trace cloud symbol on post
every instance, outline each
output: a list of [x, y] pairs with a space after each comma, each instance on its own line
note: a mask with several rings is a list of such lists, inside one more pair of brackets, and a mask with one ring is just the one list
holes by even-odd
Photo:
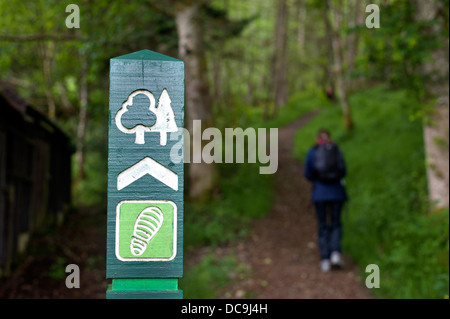
[[[160, 145], [166, 145], [167, 141], [167, 133], [172, 132], [176, 132], [178, 129], [176, 124], [173, 110], [171, 106], [171, 100], [167, 90], [163, 90], [159, 98], [157, 107], [155, 104], [155, 97], [149, 90], [141, 89], [133, 92], [128, 96], [127, 100], [123, 103], [121, 109], [116, 113], [115, 120], [116, 125], [121, 132], [128, 134], [135, 134], [135, 144], [145, 144], [145, 138], [144, 136], [145, 132], [160, 132]], [[133, 98], [139, 94], [143, 94], [149, 98], [149, 110], [155, 114], [156, 118], [154, 125], [150, 126], [145, 126], [142, 124], [138, 124], [131, 128], [126, 128], [122, 123], [122, 117], [125, 112], [129, 111], [128, 107], [133, 105]]]

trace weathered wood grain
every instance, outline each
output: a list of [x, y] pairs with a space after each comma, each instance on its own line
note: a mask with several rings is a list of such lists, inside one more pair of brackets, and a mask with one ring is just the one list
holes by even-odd
[[[109, 135], [108, 150], [108, 203], [107, 234], [107, 267], [106, 274], [107, 278], [180, 278], [183, 274], [183, 208], [184, 174], [183, 163], [173, 163], [170, 158], [170, 149], [177, 141], [170, 140], [170, 133], [168, 133], [166, 145], [161, 145], [160, 129], [157, 131], [145, 130], [144, 139], [138, 139], [145, 144], [136, 144], [136, 135], [124, 133], [132, 130], [120, 130], [115, 123], [116, 115], [132, 92], [139, 90], [146, 90], [152, 93], [157, 105], [159, 97], [165, 89], [170, 96], [170, 105], [174, 113], [175, 124], [179, 128], [184, 128], [184, 65], [182, 61], [147, 50], [137, 52], [110, 59]], [[119, 260], [116, 247], [117, 234], [127, 234], [127, 230], [122, 229], [118, 232], [118, 217], [120, 213], [119, 204], [127, 201], [136, 201], [141, 203], [162, 201], [174, 203], [176, 207], [176, 248], [176, 255], [172, 258], [158, 258], [147, 253], [129, 259]], [[152, 159], [149, 163], [157, 162], [165, 169], [170, 170], [172, 178], [175, 173], [178, 179], [178, 187], [170, 187], [150, 174], [141, 174], [138, 178], [130, 180], [118, 189], [118, 175], [147, 157]], [[136, 105], [128, 106], [129, 116], [126, 123], [122, 122], [125, 127], [127, 123], [147, 125], [149, 115], [148, 108], [140, 107], [136, 101]], [[124, 297], [129, 291], [125, 293], [113, 290], [108, 292], [108, 297]], [[134, 297], [144, 297], [142, 290], [128, 295]], [[181, 292], [167, 292], [166, 296], [179, 297]], [[159, 246], [162, 239], [152, 235], [150, 240], [159, 240]], [[145, 96], [141, 93], [141, 104], [145, 102]], [[135, 244], [143, 236], [136, 236]], [[121, 176], [134, 176], [128, 172]], [[122, 242], [122, 251], [127, 248]], [[150, 297], [155, 295], [151, 293], [144, 296]], [[151, 241], [148, 246], [151, 250]], [[161, 228], [160, 232], [166, 228]]]

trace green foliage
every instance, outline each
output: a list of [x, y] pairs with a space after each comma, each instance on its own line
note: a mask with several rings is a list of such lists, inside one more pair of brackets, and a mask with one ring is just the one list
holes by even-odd
[[[382, 264], [380, 264], [381, 269], [388, 269], [388, 280], [385, 280], [385, 286], [382, 291], [387, 297], [400, 298], [443, 298], [449, 292], [449, 263], [448, 259], [449, 245], [448, 239], [449, 233], [449, 214], [448, 210], [412, 216], [404, 221], [398, 221], [391, 226], [392, 232], [386, 239], [392, 241], [391, 247], [386, 247]], [[401, 281], [405, 286], [399, 285]]]
[[354, 94], [351, 100], [354, 112], [355, 121], [358, 125], [353, 133], [346, 133], [340, 123], [340, 110], [333, 108], [326, 109], [306, 127], [298, 132], [295, 139], [295, 155], [302, 160], [313, 142], [316, 131], [322, 127], [329, 128], [344, 152], [348, 168], [346, 183], [350, 199], [345, 209], [343, 217], [344, 227], [343, 247], [364, 270], [366, 265], [374, 263], [379, 265], [381, 274], [381, 288], [375, 292], [384, 297], [397, 298], [443, 298], [448, 292], [448, 255], [449, 251], [448, 230], [448, 210], [440, 212], [428, 213], [424, 151], [422, 129], [422, 123], [408, 120], [408, 109], [418, 102], [405, 91], [390, 91], [382, 87], [377, 87]]
[[[80, 206], [104, 205], [106, 198], [106, 170], [108, 107], [108, 80], [109, 58], [147, 48], [174, 56], [177, 56], [178, 42], [174, 19], [157, 10], [153, 10], [147, 1], [139, 0], [132, 3], [122, 0], [112, 2], [100, 0], [93, 2], [84, 0], [76, 3], [80, 9], [80, 29], [67, 29], [65, 25], [67, 3], [56, 0], [25, 2], [12, 0], [8, 2], [0, 2], [0, 11], [2, 15], [0, 22], [1, 35], [10, 36], [13, 40], [0, 40], [0, 72], [3, 80], [9, 81], [16, 86], [21, 96], [45, 114], [49, 114], [49, 94], [56, 105], [55, 121], [71, 138], [73, 146], [77, 144], [81, 90], [83, 78], [82, 72], [87, 68], [88, 95], [87, 118], [83, 143], [86, 177], [81, 179], [77, 173], [81, 170], [73, 159], [73, 185], [75, 205]], [[27, 41], [14, 40], [39, 35], [42, 39]], [[53, 40], [52, 36], [61, 38], [73, 36], [72, 40]], [[45, 64], [48, 69], [48, 79], [44, 75]]]
[[247, 234], [249, 222], [256, 217], [261, 217], [269, 211], [272, 197], [272, 184], [273, 180], [271, 175], [259, 175], [259, 167], [257, 164], [219, 164], [219, 175], [227, 178], [220, 178], [219, 187], [220, 190], [215, 195], [212, 200], [206, 203], [190, 202], [185, 202], [185, 243], [186, 249], [201, 245], [207, 245], [214, 246], [228, 243], [233, 240], [238, 238], [242, 238]]
[[204, 3], [201, 8], [203, 21], [207, 27], [205, 30], [205, 42], [208, 48], [213, 49], [217, 43], [222, 44], [226, 40], [241, 35], [246, 26], [255, 19], [257, 15], [241, 19], [231, 20], [227, 10], [214, 5], [214, 3]]
[[315, 110], [319, 110], [323, 108], [331, 107], [334, 105], [331, 101], [327, 99], [323, 93], [317, 90], [310, 90], [296, 93], [290, 98], [287, 104], [279, 109], [275, 117], [264, 122], [259, 124], [255, 124], [255, 126], [260, 127], [281, 127], [286, 125], [295, 120], [300, 118], [307, 113]]
[[238, 264], [235, 256], [230, 255], [220, 258], [216, 257], [212, 254], [208, 254], [196, 265], [187, 271], [184, 276], [180, 281], [180, 289], [183, 289], [184, 298], [189, 299], [213, 299], [218, 297], [217, 292], [223, 287], [231, 281], [232, 277], [237, 276], [236, 272], [241, 272], [242, 268]]
[[435, 137], [434, 136], [433, 141], [440, 149], [444, 151], [448, 151], [449, 150], [448, 139], [447, 139], [440, 137]]
[[[359, 71], [363, 71], [367, 77], [389, 83], [395, 87], [404, 87], [421, 100], [427, 96], [424, 85], [430, 78], [430, 74], [424, 74], [423, 65], [431, 59], [431, 53], [442, 46], [448, 30], [448, 1], [441, 1], [447, 9], [442, 13], [445, 25], [439, 20], [417, 22], [417, 3], [407, 0], [389, 1], [382, 9], [382, 27], [374, 31], [363, 27], [357, 29], [364, 42], [365, 51], [363, 56], [359, 58]], [[443, 30], [439, 34], [431, 30]]]
[[[307, 113], [317, 109], [330, 107], [334, 105], [331, 101], [327, 99], [323, 93], [317, 90], [304, 91], [294, 94], [289, 100], [287, 104], [279, 109], [276, 115], [264, 120], [264, 108], [260, 106], [236, 105], [229, 109], [224, 110], [215, 108], [214, 115], [216, 119], [216, 126], [220, 128], [231, 127], [239, 127], [243, 128], [247, 127], [264, 128], [280, 128], [301, 117]], [[271, 107], [268, 113], [272, 113]]]
[[67, 275], [65, 272], [66, 264], [67, 266], [67, 261], [65, 257], [57, 257], [55, 261], [50, 267], [48, 272], [48, 276], [51, 278], [59, 280], [63, 280]]
[[[73, 183], [73, 200], [78, 205], [90, 207], [106, 207], [106, 199], [107, 175], [107, 170], [104, 161], [107, 156], [103, 157], [101, 150], [96, 152], [92, 151], [87, 153], [85, 165], [85, 173], [86, 175], [84, 179], [75, 179]], [[74, 169], [73, 176], [77, 175], [77, 165], [71, 165]]]

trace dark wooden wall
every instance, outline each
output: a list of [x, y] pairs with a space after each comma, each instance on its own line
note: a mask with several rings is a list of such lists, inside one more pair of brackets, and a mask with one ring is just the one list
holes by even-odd
[[56, 224], [70, 203], [71, 185], [71, 155], [73, 151], [68, 137], [44, 116], [31, 107], [11, 98], [11, 91], [4, 96], [0, 90], [0, 278], [10, 272], [11, 264], [15, 257], [24, 250], [32, 234], [45, 231], [48, 226]]

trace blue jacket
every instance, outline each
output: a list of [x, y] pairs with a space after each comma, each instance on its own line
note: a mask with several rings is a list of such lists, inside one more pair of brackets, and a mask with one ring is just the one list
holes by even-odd
[[[316, 146], [309, 150], [307, 155], [304, 166], [304, 176], [313, 183], [312, 199], [314, 202], [331, 201], [345, 201], [348, 199], [345, 187], [342, 180], [336, 183], [331, 184], [327, 184], [320, 182], [317, 178], [317, 172], [315, 168], [315, 158]], [[344, 170], [346, 173], [346, 168], [344, 164]]]

